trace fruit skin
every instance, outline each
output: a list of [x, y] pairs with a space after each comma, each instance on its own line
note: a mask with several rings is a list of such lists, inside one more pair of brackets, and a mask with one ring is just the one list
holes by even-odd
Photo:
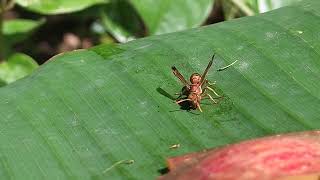
[[171, 158], [170, 157], [167, 161], [170, 172], [165, 175], [160, 177], [159, 180], [180, 179], [186, 180], [191, 179], [204, 180], [208, 179], [221, 180], [271, 180], [283, 178], [291, 176], [297, 176], [311, 174], [320, 174], [320, 131], [307, 131], [303, 132], [286, 134], [272, 136], [250, 140], [218, 148]]

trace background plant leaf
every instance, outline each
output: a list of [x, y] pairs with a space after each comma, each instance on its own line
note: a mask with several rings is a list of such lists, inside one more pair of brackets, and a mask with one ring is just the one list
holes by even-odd
[[31, 0], [15, 0], [16, 3], [21, 6], [35, 12], [43, 14], [55, 14], [68, 13], [72, 12], [79, 11], [88, 7], [96, 4], [100, 4], [108, 2], [108, 0], [66, 0], [68, 1], [62, 0], [35, 0], [37, 1]]
[[[306, 0], [295, 6], [289, 6], [260, 15], [233, 20], [211, 26], [158, 36], [154, 36], [119, 45], [102, 45], [89, 49], [59, 55], [27, 77], [0, 89], [0, 106], [1, 112], [0, 139], [3, 145], [0, 149], [1, 156], [0, 173], [2, 179], [150, 179], [159, 176], [165, 166], [166, 157], [218, 146], [246, 139], [277, 133], [316, 129], [320, 127], [319, 115], [320, 103], [320, 56], [319, 34], [320, 18], [320, 2], [316, 0]], [[202, 72], [213, 53], [217, 53], [214, 64], [208, 75], [208, 79], [216, 82], [215, 88], [224, 98], [219, 104], [213, 105], [204, 99], [201, 106], [204, 112], [180, 110], [178, 105], [173, 102], [171, 95], [181, 90], [182, 85], [172, 74], [170, 67], [174, 65], [186, 76], [194, 72]], [[216, 72], [217, 69], [235, 61], [239, 60], [233, 66], [223, 72]], [[173, 144], [180, 144], [180, 148], [170, 149]], [[127, 164], [125, 160], [134, 160], [133, 164]]]
[[140, 27], [143, 27], [142, 23], [139, 16], [135, 10], [129, 2], [125, 0], [119, 0], [111, 2], [102, 8], [101, 9], [100, 16], [103, 27], [118, 41], [123, 43], [133, 39], [136, 37], [142, 36], [142, 31], [144, 30]]
[[24, 40], [37, 28], [42, 25], [45, 21], [44, 19], [36, 21], [37, 20], [21, 19], [13, 19], [15, 20], [10, 20], [4, 21], [3, 30], [4, 35], [6, 43], [6, 45], [10, 44], [11, 45]]
[[203, 23], [206, 19], [211, 11], [214, 1], [212, 0], [200, 0], [196, 1], [190, 0], [177, 0], [173, 1], [169, 0], [164, 0], [160, 1], [156, 0], [151, 0], [147, 1], [143, 0], [133, 0], [129, 2], [136, 8], [136, 9], [145, 23], [149, 33], [152, 35], [155, 34], [160, 34], [178, 31], [190, 28], [197, 27]]
[[38, 66], [38, 65], [30, 56], [20, 53], [16, 53], [14, 54], [8, 58], [8, 60], [1, 63], [0, 64], [0, 80], [6, 83], [10, 83], [27, 75], [34, 71]]

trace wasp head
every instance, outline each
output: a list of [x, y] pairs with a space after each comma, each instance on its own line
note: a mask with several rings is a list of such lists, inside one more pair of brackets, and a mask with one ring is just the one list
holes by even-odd
[[193, 84], [199, 84], [201, 81], [201, 75], [197, 73], [193, 73], [190, 78], [190, 82]]

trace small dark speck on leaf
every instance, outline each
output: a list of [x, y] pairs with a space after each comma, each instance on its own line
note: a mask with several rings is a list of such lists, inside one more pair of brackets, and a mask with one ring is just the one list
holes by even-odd
[[163, 169], [159, 169], [158, 172], [162, 175], [166, 174], [170, 171], [169, 170], [168, 168], [161, 168]]

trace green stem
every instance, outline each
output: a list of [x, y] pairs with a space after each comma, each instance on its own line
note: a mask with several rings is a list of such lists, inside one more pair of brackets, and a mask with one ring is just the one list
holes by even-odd
[[252, 16], [255, 15], [255, 12], [248, 7], [242, 0], [231, 0], [231, 2], [237, 6], [244, 14], [248, 16]]

